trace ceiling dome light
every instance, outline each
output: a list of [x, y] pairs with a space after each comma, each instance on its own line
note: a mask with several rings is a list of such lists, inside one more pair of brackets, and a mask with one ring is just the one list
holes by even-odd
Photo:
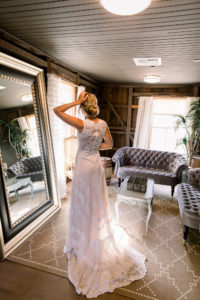
[[161, 78], [161, 76], [157, 75], [148, 75], [143, 77], [145, 82], [150, 83], [156, 83], [160, 82]]
[[148, 7], [150, 5], [151, 1], [152, 0], [100, 0], [100, 2], [105, 9], [112, 13], [119, 15], [131, 15], [136, 14], [142, 11]]
[[33, 99], [31, 94], [28, 94], [24, 95], [20, 97], [21, 99], [21, 101], [28, 102], [28, 101], [32, 101]]

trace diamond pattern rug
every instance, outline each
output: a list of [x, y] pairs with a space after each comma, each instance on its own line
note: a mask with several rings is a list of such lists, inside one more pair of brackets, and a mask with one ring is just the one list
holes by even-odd
[[[180, 218], [176, 197], [170, 198], [170, 187], [156, 185], [153, 206], [153, 211], [149, 223], [149, 232], [145, 231], [145, 222], [147, 214], [147, 208], [143, 205], [133, 205], [124, 203], [120, 203], [119, 210], [119, 222], [132, 238], [135, 248], [147, 257], [147, 275], [141, 280], [136, 281], [128, 286], [116, 289], [115, 293], [121, 294], [133, 299], [141, 300], [145, 299], [160, 300], [178, 300], [182, 299], [186, 300], [196, 300], [200, 299], [200, 232], [193, 230], [189, 233], [187, 244], [183, 240], [183, 227]], [[66, 222], [69, 205], [69, 197], [71, 185], [69, 182], [68, 187], [67, 198], [62, 201], [62, 209], [45, 224], [7, 258], [7, 259], [65, 277], [67, 277], [67, 262], [63, 253], [63, 249], [66, 236]], [[112, 178], [111, 184], [108, 188], [110, 202], [112, 210], [113, 216], [115, 216], [114, 207], [117, 191], [118, 191], [117, 180]]]

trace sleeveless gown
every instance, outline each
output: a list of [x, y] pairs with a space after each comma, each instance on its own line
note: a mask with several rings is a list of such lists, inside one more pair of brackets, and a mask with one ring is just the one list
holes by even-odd
[[107, 125], [106, 122], [100, 119], [96, 122], [87, 119], [83, 121], [84, 123], [84, 128], [78, 135], [79, 146], [75, 161], [75, 166], [72, 184], [66, 243], [63, 251], [68, 261], [68, 277], [76, 289], [76, 293], [85, 295], [90, 299], [106, 292], [112, 292], [115, 288], [124, 286], [129, 284], [133, 281], [143, 278], [146, 273], [145, 260], [145, 256], [130, 246], [131, 240], [127, 233], [118, 225], [112, 219], [109, 204], [108, 195], [104, 171], [102, 166], [98, 149], [104, 137]]

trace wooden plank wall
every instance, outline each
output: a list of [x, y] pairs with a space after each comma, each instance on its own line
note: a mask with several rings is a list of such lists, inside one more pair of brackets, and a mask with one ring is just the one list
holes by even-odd
[[33, 105], [29, 105], [25, 106], [19, 107], [5, 109], [1, 109], [0, 112], [0, 120], [2, 120], [6, 122], [8, 122], [16, 118], [32, 114], [34, 114], [34, 110]]
[[111, 132], [114, 144], [113, 149], [107, 151], [103, 153], [103, 155], [111, 157], [116, 150], [124, 146], [132, 146], [136, 124], [137, 113], [139, 97], [142, 96], [153, 96], [172, 97], [172, 102], [174, 97], [198, 96], [199, 92], [199, 88], [190, 85], [186, 86], [165, 86], [149, 87], [125, 86], [105, 85], [100, 88], [98, 97], [99, 99], [100, 113], [99, 117], [103, 119], [107, 122]]

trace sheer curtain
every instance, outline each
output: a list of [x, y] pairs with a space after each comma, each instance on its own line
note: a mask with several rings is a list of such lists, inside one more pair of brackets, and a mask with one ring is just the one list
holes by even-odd
[[56, 106], [58, 106], [62, 104], [61, 90], [61, 78], [53, 74], [48, 74], [47, 91], [47, 99], [49, 111], [50, 123], [52, 135], [53, 145], [54, 150], [57, 175], [58, 188], [61, 199], [62, 198], [66, 196], [66, 185], [64, 167], [64, 163], [65, 159], [64, 154], [64, 147], [63, 143], [64, 137], [63, 122], [54, 114], [53, 109]]
[[198, 97], [187, 97], [186, 102], [186, 115], [188, 113], [190, 108], [190, 104], [194, 101], [198, 100], [200, 98]]
[[19, 117], [15, 120], [17, 120], [21, 130], [28, 130], [29, 138], [27, 140], [28, 149], [30, 150], [31, 154], [31, 156], [39, 156], [40, 154], [39, 146], [38, 141], [38, 139], [36, 140], [32, 133], [31, 128], [30, 128], [26, 118], [28, 116], [22, 116], [24, 117]]
[[[72, 179], [73, 175], [73, 171], [74, 165], [77, 149], [78, 143], [77, 136], [77, 130], [71, 126], [62, 122], [64, 135], [64, 139], [63, 142], [64, 146], [65, 166], [64, 165], [65, 172], [65, 176], [68, 178]], [[76, 95], [76, 91], [75, 86], [63, 80], [62, 79], [61, 86], [61, 94], [62, 102], [61, 104], [73, 102], [75, 99]], [[71, 108], [66, 112], [72, 116], [76, 116], [76, 112], [77, 106], [75, 106]]]
[[[85, 118], [81, 111], [80, 112], [79, 106], [76, 106], [76, 117], [80, 118], [80, 119], [84, 120]], [[77, 100], [81, 92], [85, 91], [85, 87], [83, 86], [78, 86], [77, 91]]]
[[153, 98], [154, 97], [140, 97], [139, 102], [138, 112], [137, 117], [135, 134], [134, 138], [133, 147], [142, 148], [146, 149], [147, 147], [148, 149], [148, 143], [149, 139], [150, 129], [152, 118]]

